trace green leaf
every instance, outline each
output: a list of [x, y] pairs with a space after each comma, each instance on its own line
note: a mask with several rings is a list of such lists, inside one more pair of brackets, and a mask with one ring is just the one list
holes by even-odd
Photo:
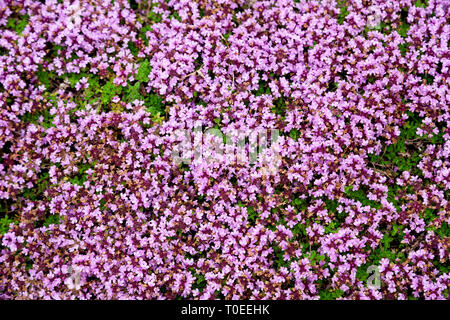
[[405, 57], [407, 52], [409, 51], [409, 47], [410, 45], [409, 43], [405, 43], [403, 44], [399, 44], [399, 49], [401, 53], [402, 56]]
[[115, 96], [121, 93], [122, 89], [122, 87], [121, 86], [117, 86], [110, 80], [102, 87], [101, 102], [105, 105], [109, 104], [113, 98]]
[[361, 202], [361, 204], [365, 206], [369, 206], [376, 209], [380, 209], [381, 208], [381, 204], [375, 201], [371, 200], [368, 199], [366, 194], [361, 188], [355, 191], [353, 191], [353, 187], [352, 186], [348, 186], [346, 187], [345, 188], [345, 193], [348, 198], [356, 200], [360, 202]]
[[12, 223], [14, 223], [14, 220], [8, 217], [8, 215], [3, 216], [5, 217], [0, 218], [0, 234], [5, 234], [9, 230], [11, 222]]
[[394, 224], [393, 225], [391, 235], [394, 236], [398, 233], [399, 227], [398, 225]]
[[145, 61], [141, 62], [136, 76], [136, 80], [140, 82], [147, 82], [149, 81], [148, 77], [150, 72], [151, 72], [152, 67], [150, 66], [150, 62], [147, 60], [143, 60]]
[[407, 36], [408, 31], [410, 27], [410, 25], [409, 24], [404, 22], [404, 23], [401, 24], [398, 29], [398, 33], [404, 38], [408, 37]]
[[344, 293], [342, 290], [339, 290], [333, 291], [329, 289], [330, 290], [324, 290], [320, 291], [320, 299], [323, 300], [336, 300], [336, 299], [341, 297]]
[[10, 17], [7, 22], [7, 26], [5, 26], [9, 29], [13, 29], [17, 34], [21, 35], [29, 21], [29, 17], [26, 13], [25, 15], [21, 16], [18, 18]]
[[300, 136], [300, 134], [299, 130], [298, 130], [294, 128], [295, 129], [293, 129], [289, 132], [289, 136], [296, 141], [297, 141]]
[[173, 18], [181, 22], [182, 20], [177, 11], [175, 11], [169, 15], [169, 19], [172, 19]]
[[428, 5], [428, 0], [417, 0], [415, 4], [416, 7], [426, 8]]
[[155, 23], [158, 23], [162, 21], [162, 15], [158, 13], [156, 13], [152, 11], [148, 14], [149, 21], [150, 20]]
[[162, 113], [163, 111], [163, 102], [162, 98], [159, 95], [152, 93], [147, 96], [145, 100], [146, 110], [151, 113], [152, 116], [156, 116], [158, 113]]
[[343, 24], [347, 15], [349, 14], [349, 11], [347, 10], [347, 6], [344, 5], [340, 7], [340, 12], [337, 18], [338, 24]]
[[45, 86], [47, 90], [49, 89], [53, 80], [55, 76], [55, 73], [48, 71], [44, 71], [41, 65], [39, 65], [38, 70], [36, 73], [36, 75], [40, 83], [41, 83]]
[[128, 48], [133, 55], [134, 56], [136, 57], [138, 55], [139, 51], [139, 50], [136, 45], [133, 41], [129, 41], [128, 44]]
[[251, 206], [250, 206], [248, 207], [247, 208], [248, 220], [252, 226], [256, 221], [256, 219], [257, 219], [259, 215], [257, 211]]
[[62, 218], [59, 216], [55, 214], [56, 215], [49, 215], [45, 220], [43, 224], [45, 227], [49, 227], [49, 225], [59, 224], [61, 222]]
[[126, 101], [128, 102], [132, 102], [136, 100], [144, 100], [144, 97], [139, 93], [140, 83], [138, 82], [137, 81], [134, 85], [126, 87], [128, 92], [127, 91]]

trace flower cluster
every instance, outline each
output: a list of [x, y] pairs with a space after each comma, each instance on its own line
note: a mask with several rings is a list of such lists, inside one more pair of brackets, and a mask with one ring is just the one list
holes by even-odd
[[[0, 9], [0, 299], [448, 299], [449, 273], [450, 174], [449, 47], [450, 23], [448, 0], [265, 0], [149, 0], [137, 1], [115, 0], [3, 0]], [[223, 139], [198, 133], [212, 128], [240, 141], [239, 154], [225, 161], [173, 161], [183, 139], [178, 133], [188, 130], [191, 145], [218, 144]], [[273, 158], [273, 148], [258, 149], [247, 137], [256, 132], [268, 132], [267, 141], [275, 141], [270, 132], [276, 132], [276, 166], [267, 166], [267, 158]], [[207, 158], [219, 150], [209, 149]]]

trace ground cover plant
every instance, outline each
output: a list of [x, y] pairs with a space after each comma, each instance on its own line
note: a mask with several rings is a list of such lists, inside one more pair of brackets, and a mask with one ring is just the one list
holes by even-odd
[[[449, 0], [269, 0], [178, 0], [136, 1], [114, 0], [0, 0], [0, 299], [448, 299], [449, 275], [450, 169], [449, 92]], [[277, 132], [275, 148], [258, 148], [253, 159], [251, 138], [242, 140], [244, 159], [176, 161], [173, 156], [181, 141], [179, 130], [193, 131], [192, 142], [211, 128], [233, 137], [238, 132]], [[206, 154], [216, 156], [226, 143]]]

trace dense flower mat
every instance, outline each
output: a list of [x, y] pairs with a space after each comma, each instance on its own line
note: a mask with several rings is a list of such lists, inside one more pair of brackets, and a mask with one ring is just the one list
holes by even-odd
[[[0, 298], [7, 299], [244, 299], [448, 299], [450, 153], [449, 108], [449, 0], [306, 0], [294, 1], [216, 0], [126, 1], [122, 0], [38, 1], [1, 1], [0, 6]], [[172, 156], [180, 137], [174, 132], [200, 124], [200, 129], [214, 128], [231, 135], [235, 131], [278, 130], [276, 157], [272, 165], [261, 160], [176, 162]]]

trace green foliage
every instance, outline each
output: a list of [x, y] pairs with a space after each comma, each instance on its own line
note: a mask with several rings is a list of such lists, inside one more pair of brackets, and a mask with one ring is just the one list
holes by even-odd
[[291, 230], [294, 236], [294, 238], [300, 238], [305, 237], [307, 236], [306, 229], [306, 225], [299, 223], [295, 225]]
[[404, 38], [408, 37], [407, 36], [408, 30], [410, 29], [410, 25], [408, 23], [404, 22], [398, 27], [398, 28], [397, 32]]
[[147, 96], [145, 100], [146, 110], [151, 113], [152, 116], [157, 117], [163, 112], [164, 112], [163, 105], [163, 101], [162, 99], [159, 95], [152, 93]]
[[85, 76], [89, 76], [88, 74], [82, 73], [68, 73], [64, 75], [66, 80], [69, 82], [71, 87], [74, 88], [75, 88], [76, 84]]
[[37, 70], [36, 75], [40, 83], [41, 83], [45, 86], [47, 90], [51, 87], [52, 81], [56, 78], [56, 74], [54, 72], [46, 71], [43, 70], [41, 65], [39, 65], [38, 72]]
[[250, 206], [248, 207], [247, 208], [248, 220], [250, 224], [250, 225], [254, 225], [259, 215], [257, 211], [251, 206]]
[[57, 215], [50, 215], [48, 216], [47, 216], [43, 223], [43, 224], [45, 227], [49, 227], [51, 225], [60, 224], [63, 219], [63, 218]]
[[309, 203], [307, 199], [306, 199], [297, 198], [293, 200], [293, 204], [299, 213], [300, 212], [305, 212], [307, 210]]
[[[136, 77], [136, 81], [127, 85], [126, 87], [115, 85], [112, 79], [107, 80], [104, 84], [99, 83], [102, 81], [99, 76], [84, 72], [78, 73], [69, 73], [62, 76], [58, 77], [52, 72], [45, 71], [41, 66], [36, 74], [39, 82], [45, 85], [48, 90], [55, 81], [67, 80], [74, 89], [76, 85], [84, 76], [88, 79], [89, 86], [75, 96], [75, 101], [81, 109], [88, 103], [92, 105], [100, 104], [108, 110], [117, 111], [123, 111], [120, 105], [112, 104], [112, 100], [115, 96], [119, 96], [121, 100], [130, 103], [136, 100], [144, 101], [147, 111], [151, 113], [152, 117], [155, 122], [160, 122], [162, 119], [161, 115], [165, 114], [166, 110], [161, 97], [155, 93], [145, 94], [143, 92], [145, 83], [149, 82], [149, 75], [152, 68], [149, 60], [145, 59], [140, 62]], [[45, 116], [45, 123], [46, 127], [52, 126], [51, 118], [47, 110], [42, 112], [34, 114], [28, 114], [24, 116], [24, 121], [36, 122], [41, 114]]]
[[274, 107], [272, 108], [272, 112], [279, 115], [285, 115], [286, 111], [286, 103], [283, 97], [280, 97], [274, 101]]
[[10, 225], [10, 224], [15, 222], [14, 220], [8, 217], [8, 215], [6, 215], [1, 218], [0, 219], [0, 234], [4, 234], [9, 231]]
[[335, 200], [329, 200], [328, 198], [324, 198], [323, 200], [325, 203], [326, 207], [329, 212], [337, 213], [337, 209], [339, 205], [339, 202]]
[[[19, 120], [20, 118], [22, 122], [34, 124], [38, 126], [40, 125], [47, 129], [55, 126], [53, 123], [54, 115], [50, 115], [50, 111], [47, 107], [46, 109], [36, 110], [32, 112], [28, 112], [21, 116], [19, 116]], [[56, 95], [52, 94], [44, 93], [44, 96], [48, 102], [52, 103], [55, 107], [58, 99]], [[42, 121], [39, 120], [42, 116]]]
[[360, 202], [361, 202], [361, 204], [365, 206], [369, 206], [374, 208], [379, 209], [381, 208], [381, 204], [376, 202], [377, 201], [369, 200], [367, 197], [366, 193], [360, 188], [357, 190], [353, 190], [353, 186], [348, 186], [346, 187], [345, 188], [345, 193], [348, 198], [356, 200]]
[[326, 234], [333, 233], [334, 233], [338, 232], [340, 224], [339, 223], [335, 221], [331, 221], [324, 229]]
[[434, 82], [434, 76], [433, 76], [429, 74], [418, 74], [425, 82], [428, 85], [432, 85]]
[[432, 230], [437, 234], [443, 239], [450, 237], [450, 229], [448, 223], [444, 221], [440, 226], [439, 228], [431, 227], [427, 229]]
[[[90, 75], [87, 77], [89, 86], [88, 88], [84, 90], [84, 100], [89, 100], [95, 97], [100, 91], [99, 77], [94, 75]], [[98, 100], [96, 97], [95, 100]]]
[[400, 189], [400, 186], [396, 185], [390, 185], [388, 189], [388, 193], [387, 200], [394, 205], [397, 211], [400, 211], [401, 201], [397, 200], [396, 197], [397, 194], [399, 189]]
[[120, 86], [115, 85], [112, 80], [110, 80], [102, 87], [101, 92], [101, 100], [102, 104], [107, 105], [111, 102], [114, 97], [122, 92], [122, 87]]
[[[421, 137], [416, 134], [417, 128], [419, 128], [422, 120], [414, 114], [408, 112], [410, 119], [405, 123], [401, 129], [401, 133], [396, 142], [396, 143], [386, 146], [382, 155], [369, 154], [369, 161], [382, 167], [389, 168], [396, 167], [399, 172], [408, 171], [413, 174], [420, 174], [420, 171], [417, 166], [421, 159], [420, 151], [409, 148], [405, 142], [405, 141], [416, 140], [421, 140], [425, 141], [427, 137]], [[439, 135], [434, 138], [438, 143], [440, 135]]]
[[392, 226], [391, 236], [395, 236], [399, 234], [402, 228], [402, 227], [394, 223]]
[[[100, 199], [99, 202], [99, 208], [102, 212], [106, 210], [107, 209], [106, 205], [106, 201], [104, 199]], [[143, 212], [143, 208], [140, 208], [140, 211]]]
[[342, 3], [338, 6], [340, 7], [340, 12], [337, 17], [338, 24], [343, 24], [347, 15], [349, 15], [349, 10], [348, 12], [347, 7], [343, 2], [339, 1]]
[[336, 299], [341, 297], [344, 293], [342, 290], [333, 290], [329, 289], [327, 290], [323, 290], [319, 292], [321, 301], [322, 300], [336, 300]]
[[145, 60], [140, 63], [138, 71], [136, 76], [136, 80], [140, 82], [148, 82], [149, 80], [149, 78], [148, 77], [152, 69], [149, 61], [147, 60]]
[[390, 244], [393, 240], [394, 238], [388, 234], [385, 234], [382, 240], [383, 247], [386, 249], [389, 249], [390, 248]]
[[172, 19], [173, 18], [181, 22], [182, 20], [177, 11], [173, 11], [169, 16], [169, 19]]
[[427, 224], [431, 222], [438, 217], [437, 212], [437, 210], [429, 208], [428, 208], [424, 210], [423, 217], [425, 221]]
[[[54, 115], [51, 115], [49, 109], [45, 109], [40, 111], [32, 113], [28, 112], [19, 118], [26, 123], [29, 123], [37, 125], [41, 125], [46, 129], [56, 126], [53, 123]], [[44, 121], [40, 122], [39, 123], [39, 119], [42, 115]]]
[[290, 262], [285, 260], [284, 259], [283, 257], [285, 253], [281, 248], [279, 248], [277, 244], [275, 244], [272, 246], [273, 252], [273, 267], [277, 270], [278, 270], [282, 267], [284, 267], [288, 268], [290, 264]]
[[156, 13], [152, 11], [151, 10], [148, 16], [148, 18], [151, 22], [156, 23], [158, 23], [162, 21], [162, 15], [158, 13]]
[[358, 267], [356, 275], [356, 278], [363, 282], [364, 283], [366, 283], [369, 276], [370, 276], [367, 271], [368, 268], [370, 264], [366, 263], [359, 267]]
[[322, 199], [325, 203], [326, 207], [329, 212], [334, 214], [335, 218], [326, 226], [325, 227], [325, 232], [328, 233], [333, 233], [337, 232], [347, 216], [347, 215], [346, 211], [338, 212], [337, 207], [339, 206], [339, 202], [335, 200], [330, 200], [326, 198]]
[[110, 80], [96, 91], [100, 92], [102, 106], [110, 106], [112, 99], [116, 96], [120, 96], [122, 101], [129, 103], [131, 103], [136, 100], [144, 101], [147, 111], [150, 112], [152, 117], [155, 122], [161, 121], [161, 115], [165, 113], [165, 107], [163, 103], [163, 100], [160, 96], [153, 92], [149, 94], [144, 94], [143, 92], [145, 84], [149, 79], [148, 77], [152, 69], [149, 60], [142, 60], [139, 65], [138, 71], [136, 75], [136, 81], [132, 84], [130, 83], [125, 87], [115, 85], [112, 80]]
[[148, 45], [148, 40], [146, 36], [147, 31], [152, 31], [152, 27], [151, 25], [147, 25], [143, 27], [142, 27], [139, 32], [139, 38], [144, 41], [145, 45]]
[[415, 4], [416, 7], [426, 8], [428, 5], [428, 0], [417, 0]]
[[267, 81], [260, 80], [259, 82], [259, 86], [258, 90], [255, 90], [251, 92], [256, 96], [260, 96], [264, 94], [270, 94], [271, 92], [270, 88], [267, 83]]
[[33, 266], [34, 263], [33, 262], [30, 257], [26, 256], [24, 256], [25, 260], [25, 268], [26, 270], [30, 270]]
[[[143, 25], [141, 29], [139, 31], [139, 38], [143, 40], [146, 45], [148, 44], [148, 40], [146, 36], [147, 31], [152, 31], [152, 25], [155, 23], [160, 23], [162, 20], [162, 15], [158, 13], [156, 13], [152, 10], [151, 9], [148, 13], [146, 20], [139, 17], [138, 18], [138, 19]], [[152, 8], [158, 6], [158, 4], [156, 3], [152, 3]]]
[[300, 134], [299, 130], [294, 128], [295, 129], [293, 129], [289, 132], [289, 136], [296, 141], [297, 141], [300, 136]]
[[202, 274], [198, 274], [196, 273], [194, 268], [189, 268], [189, 270], [196, 279], [196, 280], [192, 285], [192, 289], [198, 289], [201, 293], [207, 284], [207, 282], [204, 275]]
[[198, 288], [196, 289], [202, 290], [206, 287], [207, 283], [207, 282], [204, 275], [199, 275], [199, 276], [196, 281], [193, 285], [192, 287], [195, 289]]
[[24, 188], [22, 195], [24, 198], [32, 200], [36, 200], [40, 199], [50, 184], [50, 179], [48, 171], [44, 171], [39, 174], [36, 182], [34, 187], [30, 189], [28, 188]]
[[330, 81], [328, 84], [327, 88], [327, 92], [335, 92], [338, 88], [338, 83], [333, 81]]
[[371, 84], [374, 84], [377, 79], [374, 75], [369, 75], [367, 78], [367, 82]]
[[227, 33], [223, 35], [223, 39], [220, 41], [226, 46], [228, 46], [229, 45], [228, 40], [228, 39], [232, 33], [233, 32], [228, 32], [230, 33]]
[[139, 49], [133, 41], [129, 41], [128, 44], [128, 48], [133, 55], [134, 56], [136, 57], [138, 55], [139, 51]]
[[399, 49], [402, 56], [405, 57], [407, 53], [409, 50], [410, 43], [409, 45], [409, 43], [405, 43], [403, 44], [399, 44]]
[[134, 0], [129, 0], [130, 8], [134, 10], [138, 9], [139, 7], [138, 1]]
[[68, 178], [68, 179], [72, 184], [76, 184], [82, 186], [87, 180], [87, 176], [86, 172], [88, 169], [92, 169], [95, 167], [96, 161], [91, 162], [93, 163], [80, 163], [78, 166], [78, 172], [73, 176]]
[[8, 19], [6, 28], [13, 30], [20, 35], [21, 35], [29, 21], [29, 16], [26, 14], [17, 18], [15, 17], [11, 17]]
[[391, 261], [397, 261], [401, 262], [405, 261], [406, 257], [405, 253], [400, 250], [406, 246], [400, 243], [404, 236], [403, 230], [405, 226], [398, 225], [394, 223], [390, 231], [386, 231], [381, 241], [379, 246], [371, 252], [367, 262], [359, 267], [357, 271], [356, 277], [362, 281], [366, 281], [368, 276], [367, 271], [368, 267], [372, 265], [379, 265], [381, 259], [386, 258]]
[[311, 263], [311, 265], [315, 266], [317, 264], [321, 261], [325, 261], [326, 257], [322, 255], [321, 255], [314, 250], [313, 249], [309, 255], [309, 259]]
[[125, 92], [126, 90], [126, 96], [125, 98], [127, 102], [132, 102], [136, 100], [144, 100], [144, 98], [141, 94], [139, 90], [140, 90], [140, 84], [141, 83], [137, 82], [133, 85], [130, 85], [126, 87]]

